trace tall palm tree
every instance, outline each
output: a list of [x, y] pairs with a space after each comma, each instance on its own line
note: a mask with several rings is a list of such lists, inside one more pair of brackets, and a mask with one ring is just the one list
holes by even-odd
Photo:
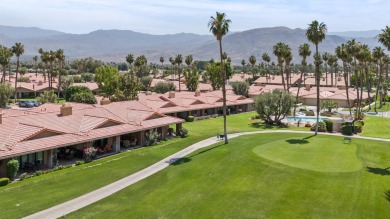
[[[366, 72], [368, 75], [368, 62], [370, 61], [371, 57], [371, 52], [368, 46], [369, 45], [364, 44], [362, 45], [361, 45], [359, 50], [356, 56], [356, 58], [359, 62], [359, 68], [360, 72], [357, 74], [359, 74], [359, 78], [356, 77], [356, 83], [360, 84], [357, 86], [359, 87], [360, 85], [360, 97], [358, 98], [357, 111], [358, 112], [362, 111], [361, 110], [362, 101], [364, 84], [364, 79], [366, 75]], [[368, 78], [365, 79], [368, 80]], [[359, 79], [359, 83], [358, 81]]]
[[190, 65], [192, 65], [193, 61], [193, 56], [191, 55], [187, 55], [185, 58], [185, 62], [188, 68]]
[[286, 83], [287, 84], [286, 86], [288, 92], [290, 87], [291, 81], [291, 67], [290, 65], [293, 57], [292, 56], [291, 50], [289, 46], [287, 45], [286, 44], [285, 51], [286, 49], [283, 60], [284, 59], [286, 64], [285, 65]]
[[384, 29], [382, 29], [382, 34], [381, 32], [378, 36], [378, 41], [381, 43], [390, 51], [390, 27], [386, 26], [386, 28]]
[[38, 66], [38, 56], [34, 56], [33, 58], [34, 64], [35, 74], [37, 78]]
[[164, 61], [164, 57], [160, 57], [161, 67], [163, 70], [163, 64], [165, 60]]
[[322, 58], [324, 62], [325, 66], [325, 71], [326, 81], [326, 85], [328, 85], [328, 74], [327, 63], [329, 59], [329, 53], [326, 52], [322, 54]]
[[241, 62], [242, 67], [242, 71], [243, 73], [245, 68], [246, 62], [244, 58]]
[[50, 65], [49, 86], [51, 90], [53, 87], [53, 74], [54, 68], [53, 68], [56, 61], [57, 56], [56, 51], [54, 51], [50, 50], [49, 53], [49, 61]]
[[252, 76], [254, 82], [255, 78], [255, 74], [254, 67], [256, 63], [256, 57], [253, 55], [252, 54], [249, 58], [249, 62], [251, 65], [251, 69], [253, 77]]
[[20, 62], [20, 57], [24, 52], [24, 45], [20, 43], [15, 43], [15, 45], [11, 48], [13, 53], [14, 53], [17, 59], [16, 73], [15, 78], [15, 88], [14, 99], [16, 103], [17, 95], [17, 85], [18, 77]]
[[1, 82], [5, 82], [6, 68], [10, 63], [11, 58], [13, 55], [12, 51], [11, 49], [4, 46], [0, 45], [0, 63], [3, 67], [3, 73], [2, 77]]
[[181, 72], [180, 65], [182, 64], [183, 60], [182, 56], [183, 55], [179, 54], [175, 57], [175, 62], [178, 66], [177, 71], [178, 71], [179, 85], [179, 92], [181, 92]]
[[58, 77], [57, 92], [57, 96], [60, 97], [60, 90], [62, 81], [62, 77], [61, 75], [63, 70], [65, 66], [65, 57], [63, 49], [58, 49], [55, 54], [56, 58], [58, 61], [59, 66]]
[[220, 53], [222, 82], [222, 86], [223, 108], [224, 126], [224, 130], [225, 144], [229, 143], [228, 142], [228, 140], [226, 126], [226, 90], [225, 86], [226, 82], [226, 73], [224, 67], [225, 67], [223, 61], [222, 40], [223, 36], [224, 36], [229, 32], [229, 28], [231, 21], [231, 20], [226, 18], [226, 14], [222, 13], [216, 12], [216, 17], [211, 16], [208, 25], [210, 31], [216, 38], [219, 43]]
[[296, 104], [298, 104], [299, 98], [300, 87], [301, 87], [303, 75], [304, 75], [307, 64], [307, 57], [311, 55], [310, 45], [306, 43], [305, 43], [299, 46], [299, 56], [303, 57], [302, 58], [301, 64], [302, 64], [301, 72], [300, 77], [298, 84], [298, 87], [296, 97], [296, 103], [294, 106], [294, 111], [293, 115], [295, 115], [296, 109]]
[[227, 60], [228, 56], [229, 55], [225, 52], [223, 52], [222, 56], [223, 60]]
[[126, 62], [129, 63], [129, 67], [131, 70], [132, 64], [134, 61], [134, 55], [132, 54], [128, 54], [126, 57]]
[[320, 68], [319, 70], [320, 62], [320, 57], [318, 49], [318, 45], [325, 39], [325, 34], [327, 30], [326, 26], [323, 22], [319, 23], [318, 21], [314, 20], [309, 26], [306, 32], [306, 35], [307, 39], [315, 45], [316, 52], [315, 57], [315, 64], [316, 68], [315, 69], [316, 78], [317, 84], [316, 82], [317, 90], [317, 108], [316, 123], [315, 134], [316, 136], [318, 132], [318, 128], [320, 109], [320, 100], [319, 96], [320, 90]]
[[266, 53], [263, 53], [262, 56], [263, 61], [266, 62], [267, 62], [267, 66], [266, 75], [268, 72], [268, 77], [266, 77], [266, 81], [268, 82], [268, 78], [270, 77], [269, 73], [270, 74], [269, 64], [271, 60], [270, 56]]
[[343, 67], [343, 73], [346, 90], [347, 101], [349, 110], [350, 117], [352, 115], [351, 108], [351, 106], [349, 98], [349, 82], [348, 84], [349, 79], [347, 69], [348, 68], [347, 64], [351, 58], [350, 54], [348, 53], [345, 45], [343, 44], [341, 44], [341, 46], [336, 47], [335, 52], [337, 56], [341, 61], [342, 59]]
[[[337, 56], [333, 55], [334, 54], [329, 54], [327, 64], [329, 65], [331, 77], [331, 86], [335, 85], [334, 84], [334, 75], [336, 72], [337, 71], [334, 65], [335, 65], [336, 62], [337, 64]], [[332, 70], [333, 67], [333, 72]]]
[[[382, 77], [383, 69], [383, 58], [385, 55], [384, 50], [380, 47], [375, 47], [373, 50], [372, 54], [377, 67], [376, 74], [376, 79], [375, 83], [376, 89], [375, 102], [377, 101], [380, 88], [382, 85], [383, 75]], [[377, 112], [377, 108], [375, 103], [374, 108], [375, 112]], [[380, 99], [380, 108], [382, 107], [381, 104], [382, 104], [381, 97]]]
[[44, 83], [46, 83], [46, 79], [47, 77], [46, 73], [47, 66], [49, 62], [49, 56], [48, 52], [44, 51], [41, 47], [38, 51], [40, 55], [40, 57], [42, 64], [42, 71], [44, 78]]
[[[359, 86], [358, 79], [358, 69], [357, 60], [357, 56], [360, 50], [361, 45], [354, 39], [347, 41], [347, 45], [346, 43], [348, 53], [350, 54], [353, 60], [352, 62], [353, 70], [355, 76], [356, 84], [355, 82], [355, 87], [357, 94], [357, 101], [359, 104], [359, 91], [358, 84]], [[355, 111], [355, 117], [358, 117], [358, 111], [359, 107], [358, 105]]]
[[273, 52], [276, 57], [277, 55], [278, 63], [278, 64], [280, 68], [280, 73], [282, 77], [282, 79], [283, 89], [286, 90], [285, 80], [283, 70], [283, 64], [285, 60], [284, 59], [286, 55], [288, 52], [286, 45], [287, 47], [287, 45], [281, 42], [279, 42], [273, 46]]

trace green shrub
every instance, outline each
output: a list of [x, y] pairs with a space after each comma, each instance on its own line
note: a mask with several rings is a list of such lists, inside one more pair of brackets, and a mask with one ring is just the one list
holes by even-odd
[[29, 81], [29, 77], [19, 77], [17, 81], [18, 82], [25, 82]]
[[14, 159], [10, 159], [12, 160], [8, 161], [7, 166], [7, 176], [9, 179], [13, 179], [17, 173], [19, 168], [19, 161]]
[[76, 161], [75, 165], [76, 163], [76, 167], [77, 166], [81, 165], [85, 163], [84, 161]]
[[82, 73], [81, 75], [81, 79], [85, 82], [89, 82], [94, 80], [94, 74], [90, 73]]
[[44, 173], [40, 170], [39, 170], [35, 171], [36, 172], [32, 175], [36, 176], [39, 176], [43, 174]]
[[97, 102], [96, 98], [95, 97], [92, 93], [91, 91], [87, 92], [75, 93], [70, 97], [69, 101], [72, 102], [82, 103], [91, 104], [96, 104]]
[[184, 128], [183, 128], [178, 131], [178, 135], [182, 138], [185, 138], [187, 135], [188, 134], [188, 130]]
[[305, 112], [306, 116], [314, 116], [314, 111], [310, 110], [311, 111], [307, 111]]
[[151, 146], [157, 144], [157, 143], [159, 136], [158, 132], [154, 131], [152, 131], [147, 133], [146, 134], [147, 141], [146, 144], [147, 146]]
[[9, 178], [0, 178], [0, 187], [3, 186], [7, 185], [9, 182]]
[[352, 135], [353, 131], [353, 127], [349, 125], [343, 125], [341, 126], [342, 134], [345, 135]]
[[329, 132], [333, 132], [333, 121], [331, 120], [324, 120], [324, 122], [326, 126], [326, 130]]
[[155, 89], [154, 87], [156, 93], [164, 94], [165, 93], [169, 91], [174, 91], [176, 90], [176, 86], [171, 82], [159, 82], [155, 85]]
[[66, 94], [65, 95], [65, 100], [68, 101], [69, 101], [71, 97], [75, 94], [80, 93], [91, 93], [91, 91], [88, 87], [82, 86], [70, 86], [67, 90]]
[[194, 116], [188, 116], [187, 118], [187, 122], [193, 122], [194, 120]]
[[76, 75], [77, 76], [73, 76], [73, 79], [74, 83], [83, 83], [83, 81], [81, 77]]
[[[326, 132], [327, 130], [325, 122], [321, 121], [317, 124], [319, 124], [318, 127], [318, 132]], [[315, 131], [316, 125], [316, 123], [314, 123], [311, 127], [310, 131], [311, 129], [311, 131]]]

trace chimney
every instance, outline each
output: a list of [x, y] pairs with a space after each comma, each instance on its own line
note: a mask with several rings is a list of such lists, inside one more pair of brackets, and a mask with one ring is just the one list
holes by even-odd
[[68, 103], [66, 103], [62, 105], [60, 109], [60, 115], [63, 116], [67, 116], [72, 115], [72, 106]]
[[196, 90], [195, 93], [196, 98], [197, 97], [201, 95], [201, 91], [200, 90]]
[[175, 92], [174, 91], [170, 91], [169, 94], [169, 98], [175, 98]]
[[43, 82], [40, 80], [38, 83], [38, 85], [43, 85]]
[[153, 94], [149, 91], [146, 91], [145, 94], [146, 95], [150, 95]]
[[110, 100], [108, 98], [104, 98], [100, 100], [100, 105], [106, 105], [110, 104]]
[[306, 84], [306, 90], [309, 91], [311, 90], [309, 89], [311, 89], [309, 84]]

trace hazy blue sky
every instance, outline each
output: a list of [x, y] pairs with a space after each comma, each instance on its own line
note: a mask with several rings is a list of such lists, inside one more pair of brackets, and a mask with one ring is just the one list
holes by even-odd
[[390, 0], [279, 0], [259, 1], [251, 0], [246, 1], [230, 0], [197, 0], [193, 1], [187, 0], [0, 0], [1, 7], [0, 18], [0, 24], [12, 26], [31, 26], [62, 31], [70, 33], [85, 33], [99, 29], [128, 29], [140, 32], [159, 34], [186, 32], [202, 34], [209, 34], [207, 24], [209, 19], [216, 11], [225, 12], [232, 21], [231, 31], [239, 31], [261, 27], [284, 26], [292, 28], [306, 28], [308, 23], [315, 19], [327, 24], [329, 31], [363, 30], [382, 29], [389, 24], [390, 18]]

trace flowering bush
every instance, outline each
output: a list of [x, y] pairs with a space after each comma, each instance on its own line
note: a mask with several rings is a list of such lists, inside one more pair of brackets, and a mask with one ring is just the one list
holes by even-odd
[[84, 158], [84, 162], [86, 163], [91, 162], [94, 157], [96, 157], [96, 149], [92, 147], [87, 147], [89, 148], [85, 148], [83, 152]]

